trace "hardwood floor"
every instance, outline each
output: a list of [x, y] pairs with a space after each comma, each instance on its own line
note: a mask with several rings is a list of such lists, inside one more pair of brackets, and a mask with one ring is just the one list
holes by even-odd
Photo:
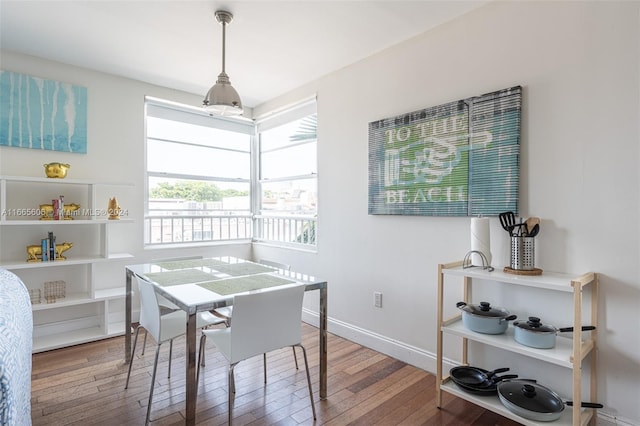
[[[435, 377], [421, 370], [349, 341], [330, 334], [328, 360], [329, 370], [327, 399], [320, 402], [318, 394], [318, 361], [317, 328], [304, 324], [303, 341], [308, 352], [317, 413], [316, 425], [410, 425], [432, 425], [515, 426], [513, 422], [446, 393], [442, 410], [435, 407]], [[145, 354], [140, 356], [142, 341], [141, 335], [128, 389], [124, 389], [128, 365], [123, 362], [124, 339], [120, 337], [33, 355], [32, 381], [32, 425], [144, 425], [155, 347], [155, 343], [149, 337]], [[261, 357], [245, 361], [236, 367], [236, 394], [234, 406], [234, 425], [309, 425], [313, 423], [302, 359], [299, 351], [300, 370], [295, 370], [291, 348], [268, 354], [268, 384], [264, 386]], [[153, 425], [184, 425], [185, 392], [184, 369], [184, 337], [174, 342], [172, 377], [167, 379], [169, 344], [162, 345], [151, 417]], [[197, 425], [224, 425], [227, 420], [227, 363], [209, 342], [206, 347], [206, 367], [201, 372], [197, 405]]]

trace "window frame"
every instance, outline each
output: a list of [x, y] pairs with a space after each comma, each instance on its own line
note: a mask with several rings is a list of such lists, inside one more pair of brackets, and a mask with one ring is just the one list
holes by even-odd
[[[262, 152], [260, 148], [262, 133], [286, 124], [299, 120], [317, 113], [317, 106], [316, 97], [313, 96], [298, 103], [256, 119], [256, 135], [255, 146], [257, 169], [255, 198], [256, 202], [254, 228], [254, 241], [263, 242], [283, 246], [315, 249], [317, 245], [317, 203], [314, 214], [310, 215], [278, 214], [265, 214], [262, 207], [262, 189], [264, 184], [309, 179], [315, 180], [316, 194], [316, 203], [318, 188], [317, 145], [318, 139], [317, 132], [314, 141], [316, 148], [316, 171], [308, 174], [301, 174], [265, 179], [262, 175]], [[272, 221], [271, 226], [279, 229], [284, 228], [294, 229], [296, 233], [300, 227], [309, 226], [311, 236], [302, 234], [298, 242], [289, 242], [270, 237], [267, 222]], [[270, 151], [285, 149], [312, 142], [309, 141], [289, 143], [285, 148], [276, 148]]]
[[[255, 134], [255, 127], [252, 121], [247, 119], [211, 116], [200, 109], [186, 106], [155, 98], [145, 97], [144, 185], [144, 230], [143, 245], [145, 249], [153, 248], [182, 247], [241, 241], [251, 241], [253, 236], [253, 206], [251, 202], [253, 195], [252, 174], [250, 169], [249, 178], [233, 178], [226, 176], [209, 176], [172, 172], [149, 171], [148, 159], [149, 141], [154, 140], [178, 144], [194, 145], [213, 150], [234, 150], [230, 148], [215, 146], [209, 147], [195, 143], [155, 137], [150, 137], [147, 133], [149, 117], [171, 120], [183, 123], [249, 135], [247, 150], [236, 150], [248, 154], [250, 168], [253, 161], [253, 150]], [[216, 209], [207, 209], [208, 215], [201, 217], [197, 215], [154, 215], [151, 206], [149, 181], [157, 177], [188, 181], [213, 182], [246, 183], [249, 190], [250, 203], [246, 214], [224, 214], [233, 210], [228, 209], [220, 210], [220, 214], [215, 215]], [[183, 227], [183, 237], [179, 242], [172, 236], [168, 241], [164, 241], [165, 227], [173, 229], [174, 222]], [[161, 235], [159, 242], [150, 241], [154, 220], [160, 221]], [[214, 221], [221, 235], [225, 226], [228, 238], [213, 238]], [[192, 239], [188, 240], [184, 239], [185, 225], [185, 218], [190, 222], [186, 229], [191, 229]], [[195, 239], [199, 232], [201, 236], [211, 231], [211, 237], [207, 239]], [[230, 238], [233, 227], [231, 221], [235, 219], [235, 238]], [[240, 221], [245, 223], [243, 233], [239, 231]], [[208, 217], [209, 226], [204, 224]], [[238, 235], [248, 235], [239, 239]], [[198, 221], [200, 228], [196, 229]]]
[[[317, 164], [317, 134], [315, 139], [316, 153], [316, 172], [307, 175], [287, 176], [281, 178], [261, 180], [261, 170], [260, 133], [265, 131], [300, 119], [313, 114], [317, 114], [316, 99], [315, 95], [296, 104], [254, 120], [241, 117], [223, 117], [210, 115], [202, 109], [147, 96], [145, 97], [144, 126], [144, 232], [143, 249], [177, 247], [188, 247], [250, 241], [255, 242], [265, 242], [273, 245], [313, 250], [317, 249], [317, 203], [314, 215], [290, 215], [306, 221], [307, 230], [298, 242], [285, 241], [281, 238], [264, 235], [264, 217], [261, 213], [262, 207], [262, 184], [299, 179], [314, 179], [317, 194], [318, 181]], [[212, 239], [198, 241], [175, 241], [172, 234], [172, 241], [162, 241], [154, 243], [150, 241], [151, 226], [149, 221], [154, 217], [150, 208], [150, 193], [149, 182], [153, 177], [158, 177], [215, 182], [239, 182], [248, 183], [249, 191], [249, 211], [246, 216], [238, 215], [249, 220], [249, 236], [244, 238]], [[249, 178], [232, 178], [220, 176], [205, 176], [168, 172], [148, 171], [148, 145], [150, 138], [147, 134], [148, 124], [147, 117], [153, 117], [172, 120], [184, 123], [237, 132], [250, 135], [249, 150]], [[165, 139], [154, 136], [152, 139], [174, 143], [191, 144], [190, 142]], [[211, 147], [211, 149], [234, 149], [230, 148]], [[292, 222], [298, 230], [299, 224]], [[161, 226], [163, 235], [166, 230]], [[309, 142], [304, 141], [293, 145]], [[208, 232], [201, 228], [202, 233]], [[192, 229], [193, 233], [199, 232]], [[177, 219], [181, 216], [173, 216]]]

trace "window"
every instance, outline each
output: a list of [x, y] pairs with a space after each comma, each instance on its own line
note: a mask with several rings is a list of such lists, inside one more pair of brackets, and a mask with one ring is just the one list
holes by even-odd
[[255, 123], [246, 119], [211, 117], [201, 110], [148, 98], [146, 104], [146, 171], [145, 246], [159, 246], [253, 239], [291, 246], [312, 247], [316, 245], [317, 180], [316, 130], [317, 122], [315, 99]]
[[248, 239], [252, 237], [251, 188], [251, 147], [254, 131], [254, 123], [213, 117], [195, 109], [191, 110], [147, 99], [146, 128], [146, 158], [147, 198], [145, 213], [145, 245], [179, 244], [227, 240]]
[[258, 122], [259, 152], [259, 204], [255, 227], [255, 235], [257, 240], [296, 245], [316, 246], [317, 194], [317, 119], [315, 99], [270, 118]]

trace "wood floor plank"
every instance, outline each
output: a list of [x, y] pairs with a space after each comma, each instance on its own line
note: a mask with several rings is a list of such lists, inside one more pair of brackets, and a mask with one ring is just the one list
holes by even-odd
[[[263, 368], [261, 356], [242, 362], [235, 368], [236, 388], [233, 409], [234, 425], [267, 426], [329, 425], [396, 426], [442, 425], [463, 426], [514, 426], [518, 424], [446, 393], [442, 409], [435, 408], [435, 377], [424, 371], [332, 334], [328, 335], [328, 395], [326, 400], [319, 400], [319, 366], [317, 328], [303, 324], [303, 342], [307, 348], [317, 419], [313, 421], [302, 354], [298, 349], [299, 370], [295, 369], [291, 348], [272, 352], [267, 357], [268, 384], [263, 383]], [[124, 362], [124, 337], [119, 337], [32, 355], [32, 422], [34, 426], [80, 426], [143, 425], [146, 413], [156, 344], [149, 338], [145, 354], [141, 355], [142, 335], [140, 337], [128, 389], [124, 389], [128, 367]], [[184, 424], [185, 396], [185, 341], [183, 336], [174, 341], [171, 378], [167, 378], [169, 360], [168, 349], [163, 347], [160, 353], [151, 417], [153, 426], [175, 426]], [[209, 341], [206, 347], [206, 366], [202, 369], [198, 390], [196, 419], [198, 425], [214, 426], [227, 424], [228, 363]]]

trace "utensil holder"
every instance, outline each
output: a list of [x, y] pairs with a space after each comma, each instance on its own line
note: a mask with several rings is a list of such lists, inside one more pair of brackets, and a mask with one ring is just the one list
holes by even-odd
[[523, 270], [527, 271], [535, 269], [535, 241], [534, 237], [518, 236], [511, 236], [511, 260], [510, 267], [514, 270]]

